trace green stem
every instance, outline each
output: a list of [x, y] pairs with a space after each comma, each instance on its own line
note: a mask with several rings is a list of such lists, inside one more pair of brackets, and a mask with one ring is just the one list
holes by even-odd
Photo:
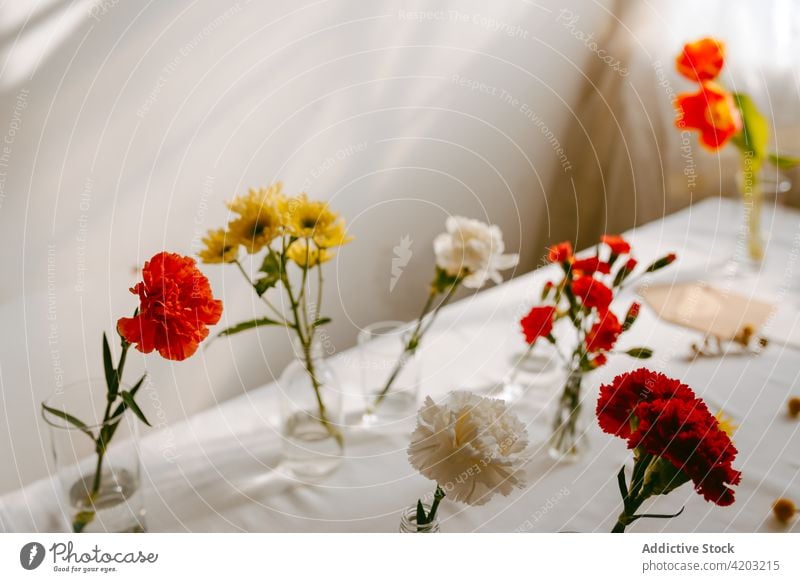
[[428, 515], [428, 523], [431, 523], [435, 520], [439, 505], [446, 495], [438, 484], [437, 485], [434, 495], [434, 500], [431, 506], [431, 509]]
[[[115, 373], [116, 389], [112, 391], [111, 385], [107, 387], [107, 399], [102, 423], [95, 444], [97, 455], [97, 460], [91, 489], [87, 497], [88, 505], [93, 506], [102, 484], [102, 469], [108, 443], [104, 439], [104, 430], [110, 419], [113, 405], [117, 398], [128, 351], [131, 344], [124, 339], [121, 343], [121, 353]], [[73, 530], [77, 533], [81, 532], [94, 518], [95, 511], [83, 511], [78, 514], [73, 522]]]
[[290, 322], [286, 321], [284, 315], [274, 306], [264, 296], [259, 294], [256, 285], [252, 280], [239, 260], [234, 261], [234, 262], [242, 275], [248, 283], [254, 290], [259, 298], [273, 313], [278, 318], [278, 322], [284, 326], [291, 327]]
[[330, 421], [328, 417], [326, 408], [323, 401], [321, 392], [322, 386], [317, 377], [312, 352], [312, 345], [314, 333], [313, 325], [308, 329], [304, 329], [301, 323], [299, 311], [299, 307], [287, 276], [283, 274], [283, 283], [288, 295], [294, 320], [294, 325], [302, 348], [305, 367], [308, 374], [311, 380], [318, 406], [319, 414], [319, 420], [328, 432], [337, 442], [341, 446], [343, 443], [343, 438], [341, 433]]

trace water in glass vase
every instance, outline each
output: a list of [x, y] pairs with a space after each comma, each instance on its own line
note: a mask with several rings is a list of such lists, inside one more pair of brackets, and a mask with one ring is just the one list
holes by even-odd
[[81, 531], [89, 533], [111, 532], [122, 533], [142, 533], [146, 531], [144, 517], [143, 502], [138, 475], [123, 469], [116, 472], [103, 471], [101, 483], [92, 503], [88, 500], [94, 478], [93, 474], [75, 482], [69, 491], [69, 498], [72, 515], [91, 514], [91, 520]]
[[[107, 406], [105, 379], [88, 379], [70, 385], [54, 394], [45, 401], [46, 406], [54, 411], [68, 414], [82, 422], [82, 426], [66, 421], [62, 416], [48, 412], [42, 413], [50, 431], [51, 446], [65, 508], [69, 511], [65, 518], [72, 531], [92, 533], [107, 532], [129, 533], [146, 531], [144, 497], [140, 484], [140, 461], [138, 447], [139, 421], [132, 413], [113, 416], [104, 421], [103, 409]], [[111, 432], [114, 436], [100, 456], [98, 453], [98, 434]], [[99, 467], [100, 480], [95, 479]], [[121, 388], [130, 389], [124, 383]]]
[[556, 406], [556, 413], [553, 421], [552, 432], [549, 442], [548, 454], [554, 460], [561, 462], [574, 462], [579, 460], [588, 449], [582, 416], [581, 387], [583, 375], [580, 371], [573, 370], [568, 375], [562, 392]]
[[405, 351], [412, 325], [407, 323], [395, 321], [386, 321], [372, 324], [364, 328], [359, 334], [358, 338], [361, 381], [365, 399], [365, 410], [362, 421], [365, 426], [372, 427], [395, 424], [413, 420], [416, 414], [420, 381], [420, 367], [419, 356]]
[[282, 468], [296, 478], [312, 480], [327, 476], [336, 470], [342, 462], [344, 446], [343, 434], [342, 393], [331, 369], [320, 355], [322, 351], [315, 347], [311, 352], [311, 365], [301, 357], [288, 366], [279, 379], [282, 420], [283, 450]]

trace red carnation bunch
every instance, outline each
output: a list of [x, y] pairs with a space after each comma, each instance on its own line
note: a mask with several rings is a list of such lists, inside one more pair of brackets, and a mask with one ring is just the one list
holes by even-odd
[[[621, 335], [630, 329], [640, 314], [640, 304], [635, 302], [630, 305], [622, 321], [611, 309], [615, 295], [634, 280], [638, 262], [631, 255], [632, 251], [630, 243], [618, 235], [604, 235], [592, 252], [575, 256], [571, 242], [566, 241], [548, 248], [548, 261], [561, 267], [561, 280], [546, 282], [541, 292], [541, 304], [533, 307], [519, 322], [529, 347], [521, 359], [527, 357], [539, 339], [543, 338], [555, 347], [563, 361], [567, 362], [567, 375], [553, 424], [550, 453], [556, 459], [576, 458], [580, 452], [580, 435], [577, 424], [581, 409], [582, 378], [584, 374], [605, 365], [615, 349]], [[571, 323], [577, 338], [565, 354], [552, 332], [556, 322], [563, 319]], [[675, 260], [675, 254], [667, 254], [639, 272], [638, 276], [656, 271], [669, 265]], [[652, 351], [644, 347], [635, 347], [622, 352], [632, 357], [645, 359], [652, 355]], [[506, 385], [512, 385], [520, 368], [516, 367], [505, 380]]]
[[625, 508], [613, 530], [620, 533], [632, 522], [642, 517], [673, 517], [663, 516], [636, 515], [636, 511], [650, 496], [666, 494], [692, 480], [697, 492], [707, 500], [724, 507], [734, 502], [733, 487], [741, 481], [741, 474], [731, 466], [738, 453], [728, 434], [722, 430], [717, 419], [687, 385], [661, 374], [642, 368], [616, 377], [612, 383], [601, 387], [597, 410], [599, 426], [606, 432], [626, 440], [629, 448], [635, 451], [635, 463], [630, 484], [625, 482], [624, 468], [620, 471], [619, 482]]
[[[603, 235], [600, 243], [591, 255], [575, 257], [572, 244], [567, 241], [554, 245], [548, 249], [548, 261], [562, 266], [563, 276], [559, 282], [548, 281], [544, 286], [541, 297], [543, 305], [536, 306], [521, 319], [520, 323], [527, 343], [532, 346], [540, 337], [555, 343], [551, 330], [558, 320], [564, 318], [572, 323], [578, 335], [578, 344], [573, 352], [572, 361], [579, 371], [589, 371], [605, 364], [609, 353], [613, 350], [621, 334], [630, 329], [638, 316], [640, 304], [632, 303], [622, 323], [610, 309], [616, 293], [633, 280], [632, 276], [638, 264], [631, 255], [631, 246], [621, 235]], [[669, 254], [650, 264], [640, 275], [653, 272], [667, 266], [675, 260], [675, 254]], [[629, 349], [626, 354], [640, 358], [647, 358], [652, 354], [648, 348]]]

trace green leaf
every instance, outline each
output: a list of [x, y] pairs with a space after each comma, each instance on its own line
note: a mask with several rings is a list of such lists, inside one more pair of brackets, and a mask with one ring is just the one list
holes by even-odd
[[333, 320], [329, 317], [322, 317], [313, 322], [313, 327], [318, 327], [329, 323]]
[[48, 406], [44, 404], [42, 404], [43, 409], [49, 413], [66, 421], [94, 440], [94, 435], [85, 423], [77, 418], [65, 412]]
[[800, 165], [800, 158], [793, 157], [770, 153], [768, 155], [768, 159], [772, 164], [781, 169], [791, 169], [799, 165]]
[[131, 393], [123, 390], [120, 394], [124, 402], [139, 419], [148, 426], [152, 426], [146, 418], [144, 414], [135, 401]]
[[268, 318], [258, 318], [251, 320], [245, 321], [230, 327], [218, 333], [216, 337], [224, 337], [229, 336], [251, 329], [263, 326], [276, 325], [283, 325], [282, 323]]
[[108, 400], [113, 401], [116, 396], [118, 389], [118, 377], [112, 361], [112, 357], [109, 344], [105, 333], [103, 333], [103, 360], [105, 376], [108, 392]]
[[637, 348], [633, 348], [625, 352], [629, 356], [640, 359], [648, 359], [653, 355], [653, 351], [651, 349], [643, 347], [639, 347]]
[[618, 474], [617, 477], [619, 489], [623, 500], [627, 500], [628, 496], [628, 490], [626, 482], [625, 471], [625, 466], [623, 465]]
[[733, 98], [742, 118], [743, 126], [742, 131], [731, 140], [743, 152], [752, 154], [755, 159], [754, 162], [757, 167], [767, 157], [767, 148], [769, 137], [769, 127], [767, 119], [761, 114], [753, 101], [746, 94], [734, 93]]
[[427, 525], [427, 518], [425, 514], [424, 507], [420, 499], [418, 501], [416, 513], [416, 521], [417, 525]]
[[267, 290], [275, 286], [281, 280], [283, 269], [282, 263], [278, 256], [273, 252], [269, 252], [265, 257], [259, 271], [265, 274], [256, 281], [254, 286], [259, 296], [263, 295]]

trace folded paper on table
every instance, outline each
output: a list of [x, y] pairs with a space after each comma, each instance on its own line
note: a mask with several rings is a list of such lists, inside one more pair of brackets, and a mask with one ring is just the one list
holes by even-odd
[[774, 305], [734, 293], [724, 291], [703, 282], [694, 282], [674, 285], [660, 285], [640, 288], [639, 292], [649, 306], [664, 320], [725, 340], [731, 340], [746, 326], [750, 326], [756, 333], [767, 323], [775, 309]]

